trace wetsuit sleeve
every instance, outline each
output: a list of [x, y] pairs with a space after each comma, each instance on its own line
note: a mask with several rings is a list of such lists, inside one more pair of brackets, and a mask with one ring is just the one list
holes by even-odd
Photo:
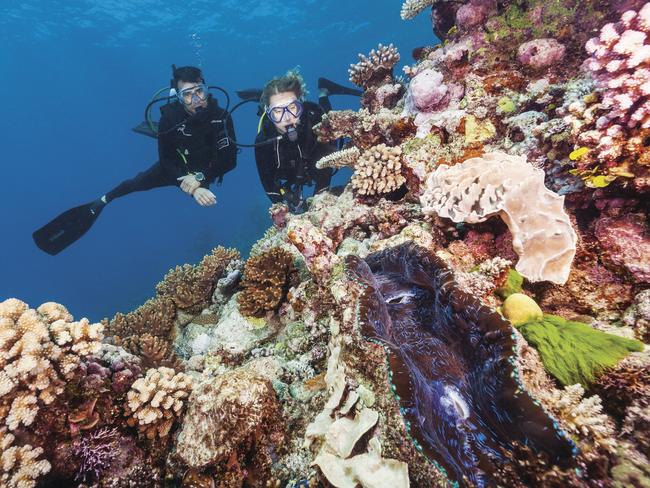
[[[273, 150], [274, 144], [267, 144], [267, 145], [256, 147], [255, 152], [256, 163], [260, 180], [265, 191], [271, 202], [276, 203], [281, 202], [283, 199], [280, 193], [280, 187], [275, 175], [275, 169], [273, 155]], [[263, 139], [258, 138], [257, 143]]]
[[330, 186], [331, 179], [333, 174], [332, 168], [324, 168], [322, 169], [315, 169], [315, 184], [314, 195], [326, 189]]
[[[202, 187], [206, 188], [218, 178], [222, 178], [224, 174], [232, 170], [236, 167], [237, 159], [237, 147], [235, 143], [236, 137], [232, 118], [228, 117], [226, 124], [219, 124], [215, 139], [215, 160], [206, 174], [206, 178], [201, 184]], [[223, 111], [221, 117], [227, 117], [227, 112]]]
[[169, 130], [173, 127], [173, 121], [168, 116], [163, 116], [160, 121], [159, 128], [158, 147], [159, 161], [166, 175], [178, 186], [181, 184], [177, 179], [178, 178], [187, 174], [186, 169], [176, 151], [176, 146], [174, 136], [174, 132]]

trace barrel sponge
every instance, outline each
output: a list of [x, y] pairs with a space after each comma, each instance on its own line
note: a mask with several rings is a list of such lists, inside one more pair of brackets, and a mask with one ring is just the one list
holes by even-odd
[[507, 225], [513, 236], [512, 246], [520, 258], [515, 269], [530, 281], [549, 281], [559, 284], [566, 284], [576, 250], [577, 237], [563, 206], [565, 199], [544, 187], [544, 172], [527, 163], [524, 157], [509, 155], [502, 152], [484, 153], [482, 157], [471, 158], [456, 166], [441, 165], [429, 175], [420, 198], [424, 213], [438, 215], [456, 222], [475, 223], [482, 222], [494, 215], [499, 215]]

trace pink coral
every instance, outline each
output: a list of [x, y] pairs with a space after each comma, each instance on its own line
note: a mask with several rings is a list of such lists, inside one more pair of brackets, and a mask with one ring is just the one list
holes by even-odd
[[448, 93], [448, 87], [444, 82], [442, 73], [431, 69], [426, 69], [415, 76], [411, 81], [409, 87], [409, 96], [412, 104], [421, 111], [430, 112], [438, 108], [445, 108], [440, 106]]
[[650, 128], [650, 35], [650, 3], [646, 3], [638, 12], [631, 10], [624, 13], [619, 22], [607, 24], [602, 28], [599, 37], [590, 39], [584, 47], [591, 56], [585, 63], [586, 67], [595, 74], [596, 79], [604, 89], [602, 104], [609, 111], [596, 122], [598, 129], [605, 130], [609, 128], [615, 132], [607, 135], [611, 137], [621, 130], [616, 123], [630, 128]]
[[565, 47], [555, 39], [551, 38], [545, 38], [541, 39], [536, 39], [524, 43], [519, 46], [518, 53], [518, 59], [522, 64], [530, 66], [535, 69], [547, 68], [556, 64], [563, 59], [565, 52]]

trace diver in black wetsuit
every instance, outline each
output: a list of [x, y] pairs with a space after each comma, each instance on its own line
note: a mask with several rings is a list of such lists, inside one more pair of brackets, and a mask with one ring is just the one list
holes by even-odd
[[209, 93], [200, 68], [188, 66], [174, 69], [170, 95], [174, 100], [161, 107], [161, 117], [157, 132], [159, 160], [148, 169], [123, 182], [100, 198], [91, 203], [68, 210], [33, 234], [35, 242], [41, 249], [50, 254], [56, 254], [80, 238], [92, 225], [103, 208], [113, 200], [131, 193], [166, 186], [177, 186], [202, 206], [216, 205], [216, 198], [208, 186], [217, 179], [221, 182], [223, 175], [236, 167], [237, 150], [232, 119]]
[[305, 91], [302, 77], [296, 71], [290, 71], [286, 75], [270, 80], [261, 92], [260, 105], [264, 110], [256, 142], [259, 144], [275, 138], [273, 144], [260, 144], [255, 149], [256, 162], [260, 179], [265, 191], [272, 203], [286, 202], [293, 213], [305, 212], [306, 207], [302, 192], [303, 186], [314, 186], [314, 195], [328, 188], [333, 174], [331, 168], [317, 169], [314, 164], [321, 158], [337, 150], [336, 144], [318, 142], [312, 127], [321, 121], [323, 114], [331, 110], [331, 106], [328, 96], [334, 94], [361, 95], [361, 91], [344, 87], [323, 78], [319, 78], [319, 104], [303, 100]]

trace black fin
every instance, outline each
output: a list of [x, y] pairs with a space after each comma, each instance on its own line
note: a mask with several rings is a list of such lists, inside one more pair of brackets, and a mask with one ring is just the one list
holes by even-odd
[[318, 78], [318, 87], [319, 89], [323, 88], [327, 90], [329, 95], [347, 95], [360, 96], [363, 94], [362, 90], [347, 87], [343, 86], [325, 78]]
[[88, 204], [82, 205], [68, 210], [57, 217], [50, 222], [33, 233], [33, 238], [37, 246], [45, 252], [51, 255], [56, 255], [83, 236], [92, 226], [106, 204], [99, 201], [95, 201]]
[[154, 131], [146, 121], [143, 121], [137, 126], [131, 129], [136, 133], [148, 136], [157, 139], [158, 133], [158, 122], [152, 122], [154, 129]]
[[251, 100], [260, 101], [263, 91], [262, 89], [254, 88], [246, 89], [236, 91], [237, 95], [243, 100]]

